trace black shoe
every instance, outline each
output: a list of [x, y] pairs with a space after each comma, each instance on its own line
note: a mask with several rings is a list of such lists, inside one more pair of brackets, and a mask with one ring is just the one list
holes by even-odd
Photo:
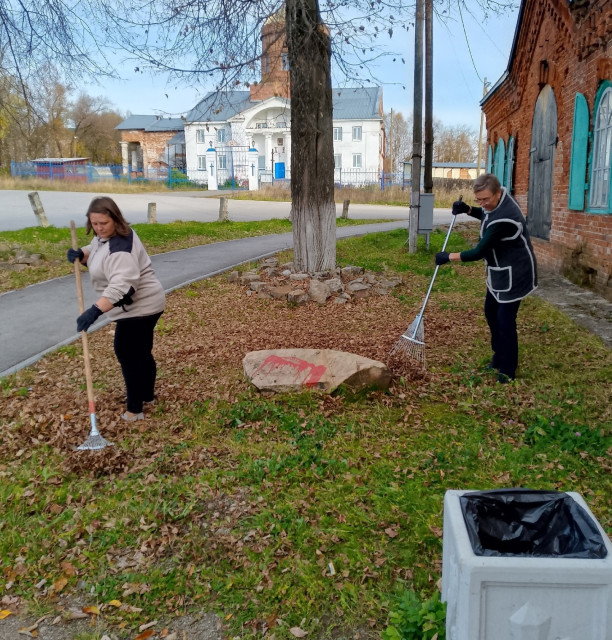
[[497, 382], [501, 384], [506, 384], [511, 382], [515, 380], [514, 376], [509, 376], [505, 374], [501, 373], [500, 372], [497, 378]]

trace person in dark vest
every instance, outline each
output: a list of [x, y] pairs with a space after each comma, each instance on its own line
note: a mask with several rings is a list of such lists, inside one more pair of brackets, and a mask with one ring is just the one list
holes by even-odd
[[465, 213], [481, 221], [480, 239], [475, 248], [458, 253], [438, 252], [435, 258], [436, 265], [442, 265], [452, 261], [470, 262], [483, 259], [486, 267], [486, 282], [487, 290], [484, 308], [485, 316], [490, 329], [493, 356], [488, 366], [498, 371], [498, 382], [505, 383], [515, 378], [518, 361], [518, 340], [516, 320], [521, 300], [537, 288], [537, 263], [527, 228], [526, 220], [517, 203], [500, 183], [495, 175], [487, 173], [479, 176], [473, 184], [474, 198], [480, 206], [471, 206], [461, 200], [453, 202], [452, 215]]

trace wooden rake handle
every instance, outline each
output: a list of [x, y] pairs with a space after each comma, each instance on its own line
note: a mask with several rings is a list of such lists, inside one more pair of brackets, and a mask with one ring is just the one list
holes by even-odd
[[[88, 342], [88, 336], [86, 331], [81, 331], [81, 337], [82, 341], [87, 392], [89, 407], [89, 414], [95, 414], [95, 404], [93, 390], [93, 386], [90, 356]], [[84, 313], [84, 300], [82, 287], [81, 268], [79, 260], [74, 260], [74, 269], [76, 281], [77, 292], [80, 314]], [[78, 250], [78, 245], [76, 235], [76, 229], [75, 222], [71, 219], [70, 225], [72, 244], [72, 249]]]

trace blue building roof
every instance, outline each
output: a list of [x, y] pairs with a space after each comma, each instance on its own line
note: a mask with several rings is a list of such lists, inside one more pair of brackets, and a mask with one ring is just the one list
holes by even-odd
[[[382, 89], [378, 87], [367, 87], [363, 88], [332, 89], [333, 108], [333, 119], [352, 119], [356, 120], [377, 119], [381, 117], [379, 107], [382, 100]], [[236, 91], [222, 92], [208, 93], [186, 116], [186, 122], [225, 122], [239, 113], [262, 101], [250, 101], [250, 91]]]
[[118, 130], [142, 130], [150, 132], [159, 131], [180, 131], [184, 129], [184, 122], [182, 118], [165, 118], [155, 115], [131, 115], [114, 128]]

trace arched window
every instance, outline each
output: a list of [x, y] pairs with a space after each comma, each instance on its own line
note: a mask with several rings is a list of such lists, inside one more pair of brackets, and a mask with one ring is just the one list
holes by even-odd
[[610, 181], [612, 154], [612, 86], [608, 86], [603, 91], [597, 105], [595, 114], [591, 179], [589, 199], [589, 205], [590, 209], [610, 210]]

